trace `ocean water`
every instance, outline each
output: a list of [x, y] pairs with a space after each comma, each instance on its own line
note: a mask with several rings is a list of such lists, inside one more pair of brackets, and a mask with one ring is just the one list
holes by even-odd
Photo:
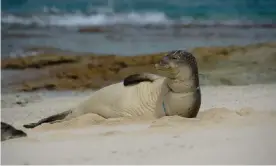
[[[2, 0], [1, 11], [2, 57], [19, 56], [30, 54], [24, 50], [31, 47], [51, 47], [76, 52], [83, 52], [106, 53], [128, 55], [133, 55], [164, 51], [168, 51], [174, 49], [188, 49], [200, 46], [241, 45], [260, 42], [275, 41], [276, 37], [276, 0]], [[101, 33], [80, 33], [78, 30], [83, 27], [110, 27], [112, 31]]]

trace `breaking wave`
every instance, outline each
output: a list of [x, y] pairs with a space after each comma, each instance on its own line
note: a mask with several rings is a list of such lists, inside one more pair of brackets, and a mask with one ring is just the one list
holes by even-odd
[[79, 13], [74, 14], [52, 15], [40, 15], [25, 17], [27, 16], [17, 16], [9, 14], [3, 16], [1, 22], [5, 24], [14, 24], [31, 25], [36, 24], [34, 25], [47, 26], [91, 26], [119, 24], [167, 24], [173, 22], [167, 18], [165, 14], [157, 12], [151, 12], [139, 13], [131, 12], [133, 13], [119, 14], [96, 14], [92, 15], [78, 14]]
[[196, 19], [192, 17], [184, 16], [179, 19], [172, 19], [168, 17], [165, 13], [159, 12], [144, 12], [140, 13], [136, 12], [124, 13], [106, 13], [86, 14], [78, 12], [72, 13], [51, 13], [47, 10], [44, 14], [28, 15], [2, 14], [1, 23], [5, 25], [17, 25], [28, 26], [33, 25], [41, 27], [50, 26], [63, 26], [67, 27], [78, 26], [99, 26], [120, 24], [127, 25], [176, 25], [174, 24], [188, 25], [215, 26], [213, 25], [228, 26], [265, 26], [267, 27], [275, 25], [274, 23], [270, 22], [258, 23], [248, 20], [231, 20], [223, 19], [225, 20], [207, 19]]
[[94, 26], [120, 24], [140, 25], [151, 24], [163, 24], [168, 25], [172, 24], [197, 25], [203, 25], [210, 26], [217, 25], [228, 26], [245, 25], [254, 26], [257, 24], [275, 25], [276, 23], [275, 10], [273, 6], [276, 4], [274, 0], [268, 0], [264, 1], [258, 0], [254, 1], [250, 0], [233, 0], [229, 1], [213, 0], [180, 0], [182, 1], [154, 0], [150, 1], [146, 0], [91, 0], [68, 0], [64, 1], [50, 0], [19, 0], [15, 1], [7, 0], [2, 0], [2, 18], [1, 23], [6, 25], [15, 24], [24, 25], [51, 26]]

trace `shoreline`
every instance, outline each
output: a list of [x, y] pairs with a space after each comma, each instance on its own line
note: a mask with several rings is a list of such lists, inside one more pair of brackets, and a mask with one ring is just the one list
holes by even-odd
[[[150, 72], [156, 74], [153, 64], [159, 61], [165, 52], [134, 56], [106, 55], [101, 55], [90, 53], [82, 54], [72, 53], [60, 50], [48, 48], [47, 49], [39, 48], [33, 48], [32, 51], [38, 51], [39, 55], [5, 59], [1, 60], [1, 64], [2, 73], [6, 78], [2, 84], [4, 89], [12, 84], [15, 85], [12, 88], [17, 91], [34, 91], [43, 89], [50, 90], [78, 90], [93, 89], [95, 90], [113, 83], [122, 81], [127, 76], [131, 74], [146, 72]], [[276, 43], [261, 43], [242, 46], [212, 47], [197, 47], [188, 51], [192, 52], [197, 59], [200, 77], [200, 83], [203, 85], [228, 85], [232, 86], [239, 85], [259, 84], [276, 82], [276, 63], [275, 59], [276, 47]], [[27, 75], [31, 77], [21, 77]], [[18, 80], [13, 80], [14, 76]], [[13, 75], [9, 74], [8, 72], [13, 73]], [[11, 70], [6, 72], [6, 69]]]

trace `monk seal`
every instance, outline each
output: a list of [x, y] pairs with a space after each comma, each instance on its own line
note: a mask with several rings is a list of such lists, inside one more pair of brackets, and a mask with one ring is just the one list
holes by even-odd
[[36, 122], [24, 125], [25, 128], [33, 128], [44, 123], [53, 123], [74, 118], [87, 113], [93, 113], [105, 118], [109, 118], [141, 116], [150, 116], [157, 117], [177, 115], [188, 118], [193, 118], [197, 116], [201, 103], [201, 95], [199, 83], [197, 62], [194, 56], [189, 52], [182, 50], [169, 51], [155, 66], [155, 67], [160, 74], [157, 75], [149, 73], [134, 74], [127, 77], [121, 82], [107, 86], [93, 93], [89, 98], [70, 110], [44, 118]]
[[26, 137], [27, 135], [26, 133], [21, 130], [19, 130], [15, 128], [11, 125], [7, 123], [3, 122], [1, 122], [1, 141], [5, 141], [5, 140], [17, 138], [22, 137]]

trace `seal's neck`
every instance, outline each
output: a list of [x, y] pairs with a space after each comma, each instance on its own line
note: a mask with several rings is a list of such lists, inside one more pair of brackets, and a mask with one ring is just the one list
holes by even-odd
[[196, 78], [195, 73], [193, 73], [191, 68], [188, 66], [180, 66], [182, 67], [178, 67], [173, 74], [174, 74], [173, 77], [167, 78], [167, 83], [168, 87], [173, 91], [171, 92], [180, 93], [190, 92], [193, 91], [198, 86], [195, 79]]

